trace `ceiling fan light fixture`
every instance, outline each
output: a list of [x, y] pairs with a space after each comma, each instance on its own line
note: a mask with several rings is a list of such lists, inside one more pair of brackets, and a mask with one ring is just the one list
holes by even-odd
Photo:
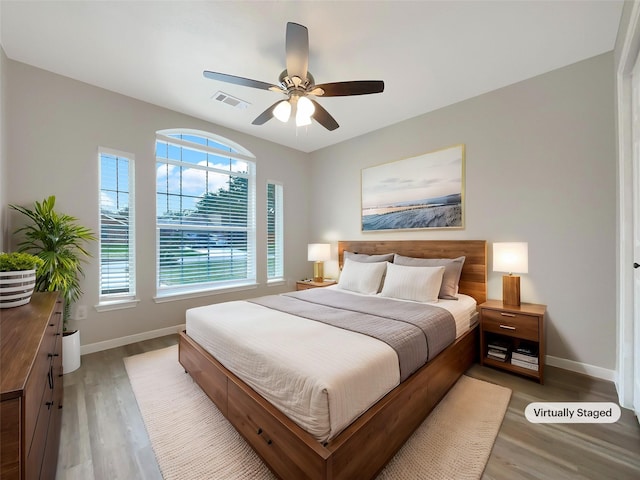
[[299, 112], [296, 116], [296, 126], [299, 127], [306, 126], [311, 124], [311, 117], [309, 116], [300, 115], [300, 113]]
[[277, 104], [273, 111], [273, 115], [279, 120], [284, 123], [288, 121], [290, 117], [292, 108], [288, 100], [284, 100]]
[[305, 96], [299, 98], [297, 105], [297, 114], [307, 117], [311, 117], [315, 111], [315, 107], [311, 100]]
[[296, 116], [296, 124], [298, 127], [302, 126], [311, 125], [311, 117], [315, 111], [315, 107], [313, 103], [306, 97], [303, 96], [298, 99], [297, 103]]

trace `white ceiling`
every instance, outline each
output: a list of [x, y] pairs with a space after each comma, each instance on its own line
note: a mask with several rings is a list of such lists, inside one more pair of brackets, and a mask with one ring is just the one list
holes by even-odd
[[[622, 5], [622, 1], [310, 1], [300, 2], [240, 1], [1, 1], [0, 6], [0, 41], [9, 58], [284, 145], [309, 152], [614, 49]], [[261, 126], [251, 125], [252, 120], [282, 96], [277, 93], [207, 80], [201, 73], [206, 69], [276, 84], [285, 63], [285, 25], [292, 20], [309, 28], [310, 53], [309, 68], [317, 83], [353, 80], [385, 80], [385, 91], [381, 94], [351, 97], [319, 98], [319, 102], [333, 115], [341, 127], [331, 133], [316, 123], [296, 130], [293, 121], [286, 125], [274, 119]], [[219, 90], [251, 103], [244, 112], [210, 99]]]

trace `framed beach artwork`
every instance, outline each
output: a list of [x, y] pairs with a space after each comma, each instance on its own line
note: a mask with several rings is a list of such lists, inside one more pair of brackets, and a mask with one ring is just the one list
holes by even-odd
[[464, 145], [457, 145], [440, 150], [401, 160], [362, 169], [361, 187], [362, 191], [362, 232], [375, 231], [418, 229], [464, 229], [464, 184], [465, 150]]

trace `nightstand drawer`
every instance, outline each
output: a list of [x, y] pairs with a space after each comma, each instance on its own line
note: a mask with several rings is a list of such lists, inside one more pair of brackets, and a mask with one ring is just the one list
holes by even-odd
[[536, 341], [539, 339], [539, 328], [538, 321], [539, 317], [518, 313], [505, 312], [485, 309], [482, 309], [482, 324], [485, 331]]

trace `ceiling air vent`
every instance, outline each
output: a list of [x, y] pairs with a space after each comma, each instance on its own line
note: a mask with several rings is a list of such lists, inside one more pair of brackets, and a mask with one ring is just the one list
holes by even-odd
[[215, 99], [215, 100], [226, 104], [237, 109], [244, 110], [249, 106], [249, 103], [247, 102], [220, 91], [217, 91], [211, 98]]

